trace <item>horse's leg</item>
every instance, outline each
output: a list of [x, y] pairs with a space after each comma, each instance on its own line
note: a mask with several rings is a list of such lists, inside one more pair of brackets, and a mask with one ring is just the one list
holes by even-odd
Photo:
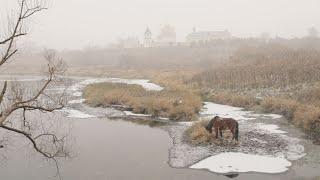
[[222, 129], [219, 129], [221, 139], [223, 136]]
[[231, 130], [233, 137], [232, 135], [232, 140], [235, 140], [235, 128], [231, 128], [233, 129]]
[[218, 139], [218, 134], [219, 128], [214, 128], [215, 130], [215, 136], [216, 134], [215, 138]]

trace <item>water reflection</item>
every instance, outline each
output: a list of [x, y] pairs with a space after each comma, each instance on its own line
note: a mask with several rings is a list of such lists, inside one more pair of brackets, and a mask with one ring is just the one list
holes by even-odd
[[229, 178], [234, 178], [239, 176], [239, 174], [235, 173], [231, 173], [233, 174], [225, 174], [224, 176], [228, 177]]

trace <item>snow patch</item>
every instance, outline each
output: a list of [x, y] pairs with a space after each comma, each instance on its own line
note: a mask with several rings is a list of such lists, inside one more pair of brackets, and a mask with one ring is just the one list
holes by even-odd
[[149, 117], [152, 115], [144, 114], [137, 114], [130, 111], [124, 111], [125, 115], [129, 116], [133, 116], [144, 117]]
[[82, 96], [82, 92], [78, 91], [80, 92], [74, 92], [72, 95], [76, 97], [78, 97]]
[[204, 102], [204, 105], [202, 110], [200, 113], [200, 115], [213, 117], [214, 116], [226, 117], [233, 118], [237, 120], [245, 120], [254, 119], [256, 118], [248, 117], [252, 114], [254, 114], [250, 111], [243, 111], [243, 108], [229, 106], [227, 105], [223, 105], [210, 102]]
[[262, 115], [273, 119], [277, 119], [282, 118], [282, 115], [274, 114], [262, 114]]
[[62, 111], [66, 112], [68, 114], [67, 117], [72, 118], [78, 118], [83, 119], [88, 118], [92, 118], [97, 117], [89, 114], [87, 114], [78, 110], [72, 109], [63, 109]]
[[84, 102], [86, 100], [84, 99], [74, 99], [76, 100], [71, 100], [67, 102], [70, 104], [80, 104]]
[[272, 124], [257, 123], [257, 125], [256, 123], [258, 129], [265, 131], [269, 133], [276, 134], [285, 134], [288, 132], [281, 130], [279, 130], [279, 126]]
[[282, 157], [274, 157], [257, 155], [229, 152], [225, 152], [227, 153], [223, 153], [209, 157], [189, 167], [195, 169], [207, 169], [213, 172], [219, 173], [240, 172], [250, 172], [271, 173], [279, 173], [287, 171], [289, 166], [291, 166], [291, 162]]

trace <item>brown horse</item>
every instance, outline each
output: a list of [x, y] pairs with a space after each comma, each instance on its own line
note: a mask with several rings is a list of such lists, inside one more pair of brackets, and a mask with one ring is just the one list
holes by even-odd
[[233, 136], [233, 138], [231, 139], [238, 141], [239, 131], [239, 126], [237, 121], [232, 118], [222, 118], [218, 116], [216, 116], [212, 119], [211, 119], [205, 129], [211, 133], [212, 133], [212, 128], [214, 128], [216, 136], [217, 139], [220, 132], [220, 136], [222, 139], [222, 131], [226, 129], [228, 129], [232, 132]]

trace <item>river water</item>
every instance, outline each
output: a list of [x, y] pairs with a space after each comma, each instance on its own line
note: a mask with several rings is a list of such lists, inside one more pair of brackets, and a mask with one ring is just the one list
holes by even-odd
[[[229, 177], [205, 170], [191, 169], [187, 167], [181, 168], [174, 168], [170, 166], [169, 152], [173, 150], [174, 144], [173, 140], [165, 129], [166, 128], [133, 123], [127, 120], [112, 120], [104, 115], [112, 113], [118, 116], [118, 111], [87, 107], [82, 104], [73, 103], [78, 101], [80, 97], [73, 91], [79, 91], [79, 82], [83, 82], [83, 78], [70, 78], [68, 82], [71, 88], [71, 103], [65, 110], [54, 113], [54, 115], [48, 114], [44, 114], [40, 116], [36, 113], [32, 113], [27, 116], [30, 118], [55, 119], [68, 128], [72, 153], [72, 157], [67, 159], [58, 159], [60, 173], [63, 179], [69, 180], [85, 180], [92, 179], [96, 180], [115, 179], [162, 179], [229, 179]], [[9, 134], [0, 128], [0, 134], [5, 134], [10, 137], [10, 143], [6, 144], [5, 148], [0, 149], [0, 179], [9, 180], [23, 180], [28, 179], [32, 180], [55, 179], [59, 179], [55, 175], [56, 169], [53, 163], [44, 159], [41, 155], [35, 152], [27, 141], [22, 137]], [[236, 175], [235, 179], [309, 179], [320, 176], [319, 167], [319, 147], [311, 145], [310, 141], [303, 139], [301, 143], [304, 145], [307, 155], [293, 163], [289, 170], [283, 173], [272, 174], [258, 173], [243, 173]], [[39, 77], [19, 77], [14, 80], [28, 81], [28, 84], [39, 80]], [[51, 87], [52, 91], [59, 91], [63, 86]], [[300, 131], [292, 129], [285, 129], [288, 131], [296, 131], [297, 136], [302, 136]], [[86, 85], [88, 83], [82, 83], [80, 86]], [[78, 86], [71, 86], [76, 83]], [[3, 80], [8, 77], [2, 77]]]

